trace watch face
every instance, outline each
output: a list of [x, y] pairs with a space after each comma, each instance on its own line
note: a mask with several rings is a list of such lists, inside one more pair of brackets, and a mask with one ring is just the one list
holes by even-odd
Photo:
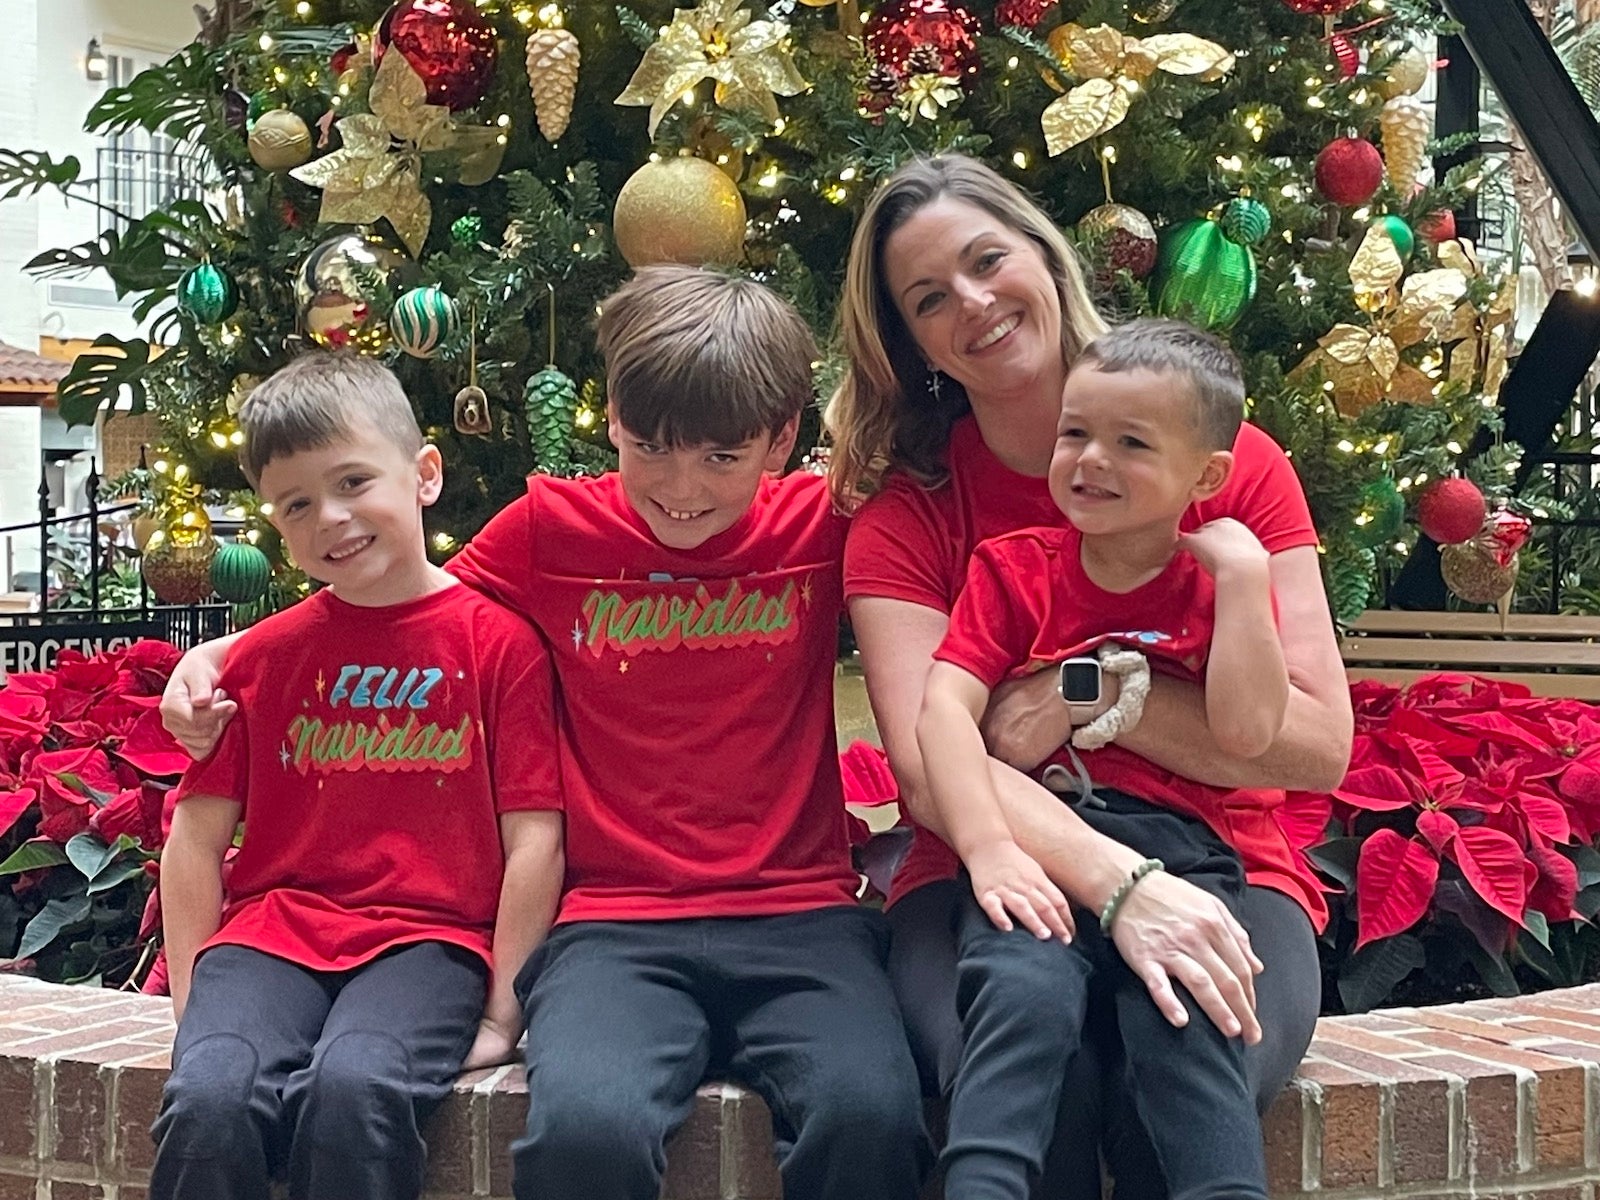
[[1061, 665], [1061, 685], [1064, 699], [1071, 703], [1090, 703], [1098, 701], [1100, 696], [1100, 665], [1092, 660], [1069, 659]]

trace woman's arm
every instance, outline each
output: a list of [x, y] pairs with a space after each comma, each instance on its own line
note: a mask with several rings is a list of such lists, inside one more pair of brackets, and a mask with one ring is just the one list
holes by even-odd
[[[1250, 953], [1247, 934], [1218, 900], [1183, 880], [1157, 872], [1146, 877], [1130, 895], [1113, 927], [1115, 944], [1171, 1022], [1181, 1025], [1188, 1017], [1170, 982], [1182, 983], [1219, 1028], [1253, 1042], [1260, 1037], [1254, 1014], [1253, 972], [1260, 967]], [[851, 600], [849, 608], [879, 734], [901, 789], [901, 801], [914, 821], [944, 838], [946, 834], [930, 798], [915, 731], [932, 657], [948, 626], [948, 614], [922, 605], [885, 598], [866, 597]], [[991, 759], [991, 771], [1008, 826], [1018, 843], [1073, 900], [1096, 912], [1143, 856], [1089, 828], [1072, 809], [1027, 776]]]
[[[1252, 759], [1224, 753], [1209, 732], [1203, 687], [1166, 676], [1156, 676], [1139, 725], [1117, 738], [1119, 744], [1162, 767], [1196, 781], [1222, 787], [1265, 787], [1327, 792], [1340, 783], [1349, 763], [1353, 726], [1347, 681], [1328, 610], [1315, 548], [1299, 547], [1272, 554], [1268, 564], [1278, 611], [1279, 635], [1291, 685], [1282, 730], [1265, 753]], [[1071, 725], [1047, 672], [997, 688], [983, 726], [992, 754], [1021, 770], [1032, 770], [1070, 737]]]

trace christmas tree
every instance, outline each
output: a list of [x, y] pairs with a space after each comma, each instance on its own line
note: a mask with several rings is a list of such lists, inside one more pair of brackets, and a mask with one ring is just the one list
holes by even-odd
[[[153, 322], [150, 341], [103, 338], [60, 387], [66, 417], [86, 422], [124, 395], [158, 413], [166, 436], [152, 480], [172, 578], [216, 583], [204, 505], [235, 504], [282, 579], [292, 578], [234, 464], [236, 405], [253, 383], [308, 345], [353, 346], [393, 362], [446, 461], [447, 493], [431, 513], [433, 547], [444, 556], [518, 492], [527, 471], [575, 472], [605, 466], [604, 381], [591, 343], [594, 305], [632, 266], [661, 259], [730, 264], [771, 283], [827, 335], [853, 217], [874, 183], [910, 155], [950, 150], [979, 155], [1021, 183], [1078, 242], [1107, 313], [1169, 312], [1225, 331], [1246, 363], [1253, 417], [1288, 449], [1313, 504], [1335, 609], [1348, 617], [1372, 602], [1374, 582], [1414, 541], [1415, 500], [1450, 472], [1493, 411], [1509, 334], [1512, 294], [1453, 234], [1452, 206], [1478, 179], [1472, 164], [1425, 188], [1430, 118], [1422, 101], [1441, 13], [1427, 0], [961, 0], [706, 1], [685, 10], [657, 0], [616, 7], [587, 0], [221, 0], [198, 40], [167, 63], [106, 94], [86, 119], [92, 132], [142, 128], [184, 141], [202, 159], [210, 190], [35, 260], [40, 274], [102, 268]], [[0, 194], [84, 190], [76, 162], [31, 151], [0, 151]], [[1481, 528], [1481, 497], [1431, 494], [1423, 516]], [[229, 599], [260, 590], [263, 564], [240, 557], [219, 573]], [[1485, 479], [1504, 479], [1502, 454], [1479, 463]]]

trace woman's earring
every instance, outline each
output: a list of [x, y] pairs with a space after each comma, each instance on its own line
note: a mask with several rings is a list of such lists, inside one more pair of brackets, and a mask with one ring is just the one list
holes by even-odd
[[942, 373], [936, 369], [932, 369], [929, 373], [927, 388], [935, 403], [941, 400], [941, 389]]

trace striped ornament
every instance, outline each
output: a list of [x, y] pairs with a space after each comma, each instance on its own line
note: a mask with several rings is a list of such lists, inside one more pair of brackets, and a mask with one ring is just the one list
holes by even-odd
[[433, 357], [442, 343], [457, 331], [460, 320], [458, 306], [454, 300], [439, 287], [414, 288], [403, 294], [394, 305], [390, 319], [390, 329], [396, 344], [409, 355], [424, 359]]

